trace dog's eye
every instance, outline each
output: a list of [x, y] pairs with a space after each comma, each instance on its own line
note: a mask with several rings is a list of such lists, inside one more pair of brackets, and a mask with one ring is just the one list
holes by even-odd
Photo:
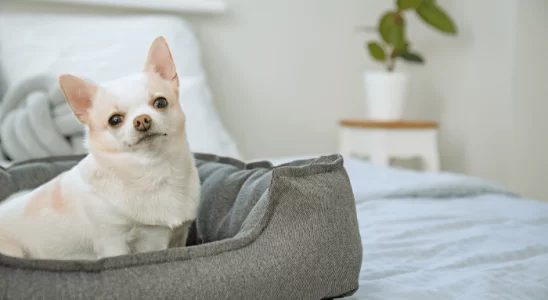
[[110, 117], [109, 121], [108, 121], [111, 126], [116, 126], [122, 123], [123, 122], [123, 118], [122, 116], [118, 114], [115, 114]]
[[156, 101], [153, 102], [153, 106], [156, 108], [160, 109], [165, 108], [168, 106], [168, 102], [167, 102], [166, 98], [162, 97], [160, 97], [154, 100]]

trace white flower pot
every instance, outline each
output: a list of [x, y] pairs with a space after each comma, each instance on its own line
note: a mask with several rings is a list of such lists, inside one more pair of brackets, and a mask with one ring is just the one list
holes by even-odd
[[368, 118], [376, 120], [398, 120], [402, 119], [407, 89], [407, 77], [404, 73], [380, 71], [378, 72], [365, 72], [364, 77], [364, 83], [366, 103], [366, 110]]

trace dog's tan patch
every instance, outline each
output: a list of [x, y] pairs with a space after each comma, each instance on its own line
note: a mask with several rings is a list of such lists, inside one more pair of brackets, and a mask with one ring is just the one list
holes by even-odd
[[60, 182], [60, 177], [57, 177], [52, 181], [44, 185], [32, 198], [28, 204], [25, 208], [24, 213], [25, 216], [36, 216], [40, 215], [43, 211], [48, 209], [56, 213], [60, 214], [64, 214], [70, 212], [71, 208], [65, 198], [63, 197]]
[[62, 194], [61, 188], [60, 179], [56, 179], [54, 183], [53, 187], [51, 191], [51, 195], [52, 203], [51, 201], [53, 211], [57, 212], [58, 213], [62, 213], [69, 212], [70, 208], [67, 201], [64, 198]]
[[47, 202], [49, 199], [48, 191], [47, 187], [42, 187], [40, 191], [35, 194], [25, 208], [24, 213], [25, 216], [35, 216], [39, 215], [42, 210], [47, 206]]
[[23, 245], [18, 242], [9, 232], [4, 230], [0, 227], [0, 253], [4, 254], [4, 255], [23, 258], [28, 256]]

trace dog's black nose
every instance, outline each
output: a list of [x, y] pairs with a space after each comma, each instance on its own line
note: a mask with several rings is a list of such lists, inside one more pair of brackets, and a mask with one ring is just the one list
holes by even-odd
[[136, 129], [143, 132], [148, 130], [151, 126], [151, 124], [152, 120], [150, 116], [146, 114], [145, 114], [137, 116], [133, 121], [133, 124]]

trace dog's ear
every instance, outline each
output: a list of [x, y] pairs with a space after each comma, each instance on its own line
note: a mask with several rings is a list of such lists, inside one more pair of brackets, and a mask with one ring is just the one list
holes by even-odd
[[67, 101], [73, 112], [80, 122], [87, 124], [88, 122], [88, 112], [92, 105], [93, 98], [97, 92], [98, 88], [97, 86], [73, 75], [67, 74], [59, 75], [59, 83]]
[[155, 39], [150, 47], [144, 69], [145, 72], [154, 72], [158, 74], [165, 80], [171, 81], [173, 86], [178, 89], [179, 83], [175, 65], [170, 51], [167, 43], [164, 37], [160, 36]]

